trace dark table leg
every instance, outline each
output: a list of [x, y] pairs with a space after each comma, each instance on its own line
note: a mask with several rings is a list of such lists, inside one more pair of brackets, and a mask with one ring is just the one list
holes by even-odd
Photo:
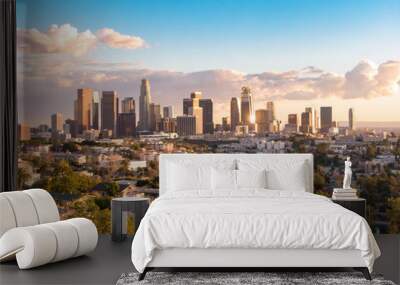
[[111, 201], [112, 219], [112, 240], [115, 241], [122, 241], [122, 219], [123, 221], [122, 215], [123, 213], [122, 204], [115, 201]]

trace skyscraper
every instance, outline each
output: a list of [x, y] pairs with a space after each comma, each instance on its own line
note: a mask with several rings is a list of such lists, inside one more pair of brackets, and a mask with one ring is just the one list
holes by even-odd
[[102, 130], [108, 130], [112, 131], [113, 136], [116, 136], [117, 125], [118, 105], [118, 100], [117, 93], [114, 91], [103, 91], [102, 95], [101, 106]]
[[121, 107], [122, 113], [135, 113], [135, 99], [134, 101], [133, 97], [125, 97], [121, 102]]
[[163, 109], [163, 118], [173, 118], [173, 106], [164, 106]]
[[165, 117], [161, 119], [161, 131], [168, 133], [172, 133], [176, 132], [176, 128], [177, 122], [175, 118], [174, 118]]
[[230, 129], [229, 118], [227, 117], [222, 117], [222, 130], [225, 131], [229, 131]]
[[86, 130], [90, 129], [91, 117], [91, 113], [92, 95], [93, 91], [89, 88], [83, 88], [77, 90], [77, 97], [75, 105], [75, 112], [76, 119], [78, 123], [78, 132], [81, 133], [85, 130]]
[[321, 125], [321, 132], [324, 133], [328, 133], [330, 128], [332, 127], [332, 107], [330, 106], [326, 107], [320, 107]]
[[202, 108], [203, 112], [202, 117], [203, 115], [203, 133], [205, 133], [212, 134], [214, 131], [213, 112], [213, 103], [212, 99], [200, 99], [199, 102], [199, 106]]
[[301, 132], [308, 134], [308, 133], [312, 133], [312, 120], [313, 116], [312, 115], [312, 110], [311, 112], [306, 110], [306, 111], [301, 114], [301, 126], [300, 128]]
[[63, 117], [61, 113], [56, 113], [51, 115], [51, 125], [52, 133], [55, 134], [59, 132], [63, 131]]
[[195, 117], [195, 133], [196, 135], [203, 134], [203, 108], [194, 106], [189, 108], [189, 115]]
[[184, 115], [182, 116], [178, 116], [177, 119], [177, 123], [176, 130], [179, 136], [186, 136], [195, 135], [196, 133], [196, 119], [194, 116], [188, 115]]
[[348, 118], [349, 122], [348, 121], [349, 130], [352, 131], [355, 129], [354, 122], [354, 110], [353, 108], [349, 108], [348, 114]]
[[231, 98], [230, 109], [230, 113], [231, 127], [231, 131], [234, 132], [236, 131], [236, 126], [239, 125], [240, 121], [240, 115], [238, 98], [237, 97], [233, 97]]
[[274, 102], [270, 101], [268, 101], [267, 104], [267, 110], [269, 111], [268, 114], [268, 120], [269, 122], [273, 122], [276, 118], [275, 117], [275, 111]]
[[91, 110], [92, 116], [91, 127], [96, 130], [99, 130], [100, 128], [100, 102], [99, 93], [98, 91], [94, 91], [93, 93]]
[[270, 118], [271, 111], [270, 110], [262, 109], [258, 109], [260, 110], [256, 110], [255, 116], [256, 128], [256, 132], [260, 134], [264, 134], [268, 132], [269, 130], [269, 124], [271, 123]]
[[194, 106], [197, 107], [199, 106], [199, 102], [202, 97], [202, 92], [198, 91], [195, 91], [190, 94], [190, 98], [184, 98], [183, 101], [183, 113], [184, 115], [188, 115], [189, 113], [189, 108]]
[[288, 117], [288, 124], [298, 126], [298, 119], [297, 114], [289, 114]]
[[124, 113], [119, 113], [118, 115], [117, 126], [117, 131], [118, 137], [131, 137], [135, 136], [136, 132], [136, 117], [135, 112], [126, 112]]
[[150, 130], [150, 107], [151, 99], [150, 88], [150, 84], [148, 80], [146, 79], [142, 79], [141, 84], [140, 94], [139, 101], [139, 129], [143, 131]]
[[151, 103], [150, 102], [149, 109], [149, 113], [150, 115], [149, 120], [149, 131], [159, 131], [160, 127], [161, 117], [161, 113], [160, 106], [159, 104]]
[[72, 137], [77, 137], [78, 133], [78, 122], [75, 120], [67, 119], [65, 122], [64, 131], [65, 133], [65, 129], [69, 129], [68, 130]]
[[189, 115], [195, 117], [195, 134], [202, 134], [203, 132], [203, 108], [200, 107], [200, 98], [202, 97], [202, 93], [198, 91], [190, 93], [190, 98], [187, 98], [183, 99], [183, 109], [184, 115]]
[[311, 107], [306, 107], [305, 110], [305, 112], [307, 112], [311, 113], [311, 120], [310, 124], [311, 128], [309, 131], [309, 132], [314, 133], [316, 133], [318, 128], [318, 120], [319, 122], [318, 114], [317, 110]]
[[242, 87], [241, 100], [241, 123], [245, 125], [248, 125], [253, 122], [251, 122], [253, 115], [253, 109], [252, 102], [251, 91], [249, 87]]

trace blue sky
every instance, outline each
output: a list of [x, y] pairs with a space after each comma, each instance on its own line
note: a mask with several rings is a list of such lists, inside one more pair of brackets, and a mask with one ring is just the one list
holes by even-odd
[[[180, 1], [174, 0], [147, 1], [55, 0], [39, 0], [31, 1], [17, 0], [18, 28], [36, 28], [45, 32], [51, 24], [59, 24], [70, 23], [80, 31], [87, 30], [95, 31], [106, 26], [124, 34], [139, 36], [149, 44], [149, 48], [133, 50], [96, 49], [90, 56], [111, 61], [127, 61], [135, 63], [140, 67], [181, 71], [192, 71], [214, 69], [231, 69], [249, 73], [268, 71], [283, 71], [302, 68], [311, 65], [333, 72], [343, 73], [351, 68], [361, 60], [366, 58], [379, 63], [387, 60], [400, 58], [400, 0], [324, 1], [294, 1], [227, 0]], [[28, 3], [29, 14], [25, 14], [24, 3]]]

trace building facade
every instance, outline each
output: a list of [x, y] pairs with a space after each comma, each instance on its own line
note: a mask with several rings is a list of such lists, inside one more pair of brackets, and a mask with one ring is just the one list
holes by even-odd
[[252, 122], [251, 121], [253, 114], [252, 97], [250, 88], [246, 87], [242, 87], [241, 100], [241, 124], [248, 125]]
[[150, 82], [146, 79], [142, 79], [141, 84], [139, 102], [139, 129], [142, 131], [149, 131], [150, 129], [150, 107], [151, 99], [150, 86]]
[[116, 136], [117, 118], [119, 112], [118, 103], [118, 97], [116, 92], [114, 91], [103, 91], [102, 95], [101, 106], [101, 116], [102, 130], [107, 130], [112, 131], [113, 136]]
[[135, 113], [135, 99], [134, 101], [133, 97], [125, 97], [121, 102], [121, 109], [122, 113]]
[[91, 123], [91, 115], [92, 95], [93, 91], [89, 88], [83, 88], [77, 90], [77, 98], [75, 102], [75, 119], [78, 123], [78, 132], [81, 133], [85, 130], [86, 130], [90, 129]]
[[203, 115], [203, 133], [212, 134], [214, 133], [214, 129], [213, 112], [213, 103], [212, 99], [200, 99], [199, 102], [199, 106], [202, 108], [203, 112], [202, 117]]
[[332, 119], [332, 107], [328, 106], [329, 107], [320, 107], [321, 124], [320, 127], [322, 133], [328, 133], [330, 128], [332, 127], [333, 120]]
[[239, 101], [237, 97], [233, 97], [231, 98], [230, 107], [230, 111], [231, 127], [231, 131], [234, 132], [236, 131], [236, 126], [240, 124], [240, 118]]
[[123, 112], [125, 113], [120, 113], [118, 114], [117, 127], [117, 133], [118, 137], [132, 137], [136, 135], [136, 116], [135, 112]]
[[181, 116], [178, 116], [177, 119], [177, 125], [176, 130], [179, 136], [187, 136], [196, 135], [196, 117], [191, 115], [185, 115]]
[[171, 118], [175, 117], [173, 115], [173, 106], [164, 106], [163, 109], [163, 118]]

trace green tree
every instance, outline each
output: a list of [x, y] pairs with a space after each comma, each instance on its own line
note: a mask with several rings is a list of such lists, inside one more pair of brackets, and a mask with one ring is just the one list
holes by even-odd
[[397, 234], [400, 233], [400, 197], [395, 197], [397, 198], [389, 198], [388, 201], [388, 209], [389, 229], [389, 233]]
[[68, 152], [74, 153], [72, 152], [77, 152], [79, 149], [78, 145], [76, 143], [72, 142], [67, 142], [63, 144], [62, 149], [65, 152], [70, 151]]
[[80, 199], [73, 202], [70, 208], [71, 211], [67, 218], [78, 217], [84, 217], [93, 221], [97, 228], [98, 232], [102, 234], [111, 232], [111, 213], [110, 209], [106, 208], [101, 210], [94, 200], [96, 199], [91, 197], [87, 197], [84, 199]]
[[315, 191], [319, 191], [324, 190], [326, 181], [324, 176], [318, 171], [314, 173], [314, 187]]
[[375, 144], [369, 144], [367, 145], [366, 154], [366, 158], [367, 160], [371, 160], [375, 158], [377, 154], [377, 148]]
[[48, 191], [51, 192], [67, 194], [78, 195], [87, 192], [93, 188], [97, 184], [97, 180], [91, 177], [85, 176], [73, 171], [68, 162], [64, 160], [62, 160], [56, 164], [53, 175], [49, 178], [48, 185]]
[[18, 168], [17, 175], [17, 190], [23, 190], [25, 186], [27, 181], [31, 178], [31, 176], [28, 171], [24, 168]]

